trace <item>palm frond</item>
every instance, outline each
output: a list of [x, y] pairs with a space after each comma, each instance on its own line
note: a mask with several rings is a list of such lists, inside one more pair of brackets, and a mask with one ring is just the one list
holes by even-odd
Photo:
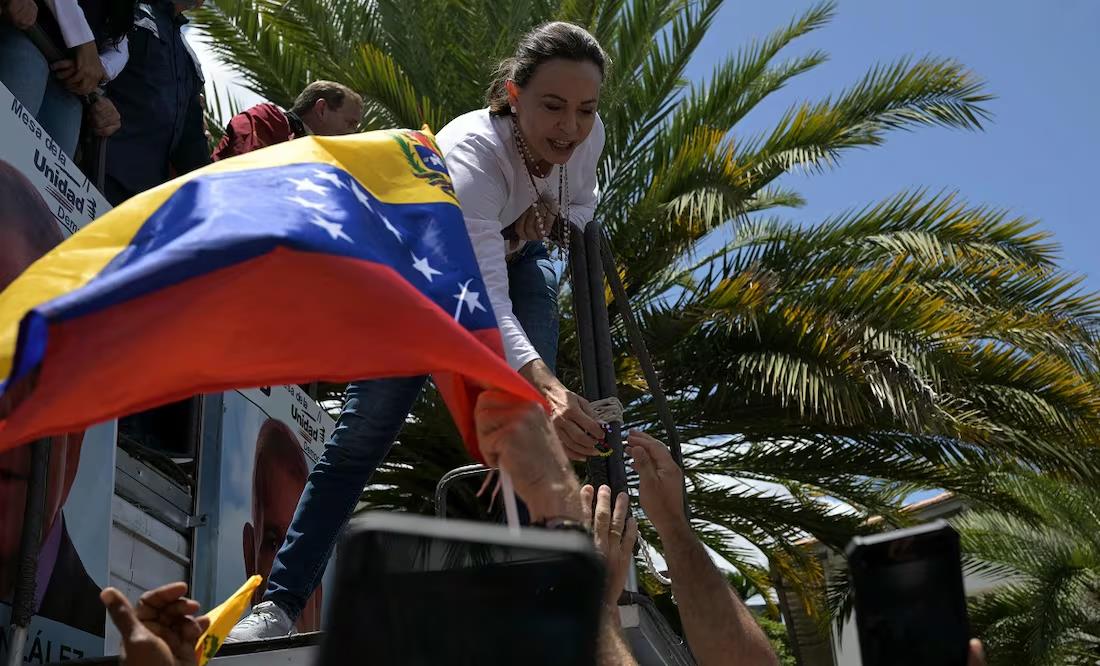
[[702, 126], [728, 131], [763, 99], [780, 89], [792, 78], [811, 70], [826, 60], [828, 55], [821, 51], [815, 51], [778, 66], [772, 62], [780, 52], [797, 39], [827, 24], [835, 16], [835, 3], [830, 1], [817, 4], [779, 30], [759, 42], [755, 42], [715, 67], [710, 77], [701, 84], [693, 86], [676, 109], [675, 115], [663, 133], [658, 153], [664, 155], [691, 129]]
[[205, 95], [204, 122], [210, 135], [212, 145], [209, 146], [211, 153], [224, 134], [224, 129], [230, 119], [241, 111], [239, 102], [232, 96], [227, 88], [219, 89], [215, 82], [210, 85], [210, 94]]
[[1099, 498], [1094, 485], [1069, 484], [1026, 471], [996, 479], [1003, 489], [1017, 499], [1015, 510], [992, 509], [966, 514], [956, 520], [971, 572], [1002, 581], [998, 586], [972, 599], [970, 610], [971, 625], [987, 646], [991, 664], [1091, 664], [1097, 657], [1098, 594], [1100, 590], [1100, 521], [1096, 506]]
[[226, 63], [241, 77], [248, 88], [271, 102], [288, 107], [304, 86], [310, 81], [305, 53], [287, 47], [278, 32], [269, 28], [266, 22], [265, 0], [217, 0], [193, 13], [194, 24], [207, 36], [210, 49], [221, 61]]
[[761, 183], [769, 182], [782, 173], [794, 169], [816, 171], [835, 166], [841, 153], [847, 149], [880, 145], [889, 130], [911, 130], [921, 126], [942, 126], [959, 129], [980, 129], [983, 121], [990, 117], [984, 104], [994, 98], [983, 91], [984, 85], [973, 73], [950, 59], [924, 58], [914, 62], [902, 59], [890, 65], [877, 65], [860, 81], [836, 99], [798, 105], [789, 110], [767, 137], [749, 143], [741, 155], [741, 161], [754, 165]]

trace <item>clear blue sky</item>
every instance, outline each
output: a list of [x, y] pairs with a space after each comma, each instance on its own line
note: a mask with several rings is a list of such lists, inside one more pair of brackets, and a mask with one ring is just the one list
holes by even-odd
[[[788, 176], [784, 183], [799, 190], [809, 200], [805, 207], [788, 213], [792, 219], [809, 223], [848, 208], [879, 200], [907, 187], [956, 188], [971, 202], [991, 204], [1039, 221], [1063, 246], [1064, 265], [1075, 272], [1089, 275], [1086, 286], [1100, 291], [1100, 260], [1095, 249], [1100, 233], [1095, 194], [1100, 186], [1100, 1], [1094, 0], [840, 0], [833, 23], [795, 42], [780, 58], [819, 48], [829, 53], [831, 60], [799, 78], [764, 103], [739, 125], [739, 130], [760, 131], [769, 129], [791, 103], [837, 93], [860, 78], [872, 64], [907, 55], [953, 56], [985, 79], [996, 99], [988, 105], [994, 116], [984, 132], [975, 133], [936, 128], [893, 134], [883, 147], [848, 153], [837, 170], [824, 175]], [[706, 76], [714, 64], [755, 37], [763, 37], [812, 5], [808, 0], [728, 0], [688, 71], [692, 79]]]

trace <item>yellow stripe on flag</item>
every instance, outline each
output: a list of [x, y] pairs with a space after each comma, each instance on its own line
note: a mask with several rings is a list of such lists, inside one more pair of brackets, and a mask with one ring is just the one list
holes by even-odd
[[244, 585], [228, 599], [207, 614], [211, 622], [209, 627], [198, 640], [195, 647], [195, 653], [199, 666], [204, 666], [217, 652], [236, 623], [244, 612], [248, 608], [255, 590], [261, 583], [263, 579], [258, 575], [254, 575], [246, 581]]
[[[0, 378], [7, 378], [11, 373], [19, 323], [29, 310], [82, 287], [104, 269], [130, 242], [147, 219], [185, 183], [206, 175], [270, 168], [309, 162], [328, 164], [345, 170], [378, 199], [386, 203], [458, 203], [455, 199], [425, 176], [431, 175], [416, 152], [417, 133], [406, 131], [376, 131], [339, 137], [306, 137], [214, 163], [133, 197], [86, 226], [36, 262], [0, 293]], [[434, 136], [423, 130], [419, 135], [434, 144]], [[247, 209], [247, 192], [241, 192], [242, 208]]]

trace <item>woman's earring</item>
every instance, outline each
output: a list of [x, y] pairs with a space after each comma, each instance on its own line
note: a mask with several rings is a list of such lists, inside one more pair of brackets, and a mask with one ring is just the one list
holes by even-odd
[[516, 112], [516, 107], [513, 105], [510, 106], [510, 111], [512, 115], [516, 115], [517, 111]]

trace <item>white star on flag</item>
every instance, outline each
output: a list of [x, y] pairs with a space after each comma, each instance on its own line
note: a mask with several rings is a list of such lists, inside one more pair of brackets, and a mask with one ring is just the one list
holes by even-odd
[[358, 202], [373, 213], [373, 208], [370, 202], [370, 200], [365, 191], [360, 187], [353, 187], [352, 190]]
[[296, 191], [308, 191], [322, 196], [327, 194], [328, 190], [324, 187], [315, 183], [307, 178], [298, 179], [292, 178], [288, 178], [287, 180], [296, 186]]
[[463, 283], [458, 284], [462, 292], [453, 296], [459, 301], [454, 316], [455, 320], [459, 321], [463, 303], [467, 305], [469, 312], [473, 312], [478, 309], [484, 311], [486, 310], [479, 300], [480, 292], [469, 291], [468, 287], [472, 278]]
[[320, 212], [324, 212], [326, 210], [324, 205], [304, 199], [298, 195], [294, 197], [288, 197], [288, 200], [310, 209]]
[[444, 168], [444, 163], [437, 155], [433, 154], [426, 159], [427, 163], [431, 164], [440, 168]]
[[341, 224], [327, 221], [322, 218], [314, 216], [310, 218], [309, 222], [319, 227], [328, 232], [333, 240], [340, 239], [344, 240], [350, 243], [354, 241], [343, 230]]
[[379, 216], [387, 230], [391, 232], [399, 241], [404, 241], [401, 234], [384, 215], [375, 212], [368, 196], [365, 191], [358, 187], [353, 187], [352, 190], [358, 201], [372, 213]]
[[433, 279], [433, 275], [439, 275], [443, 272], [434, 269], [430, 265], [427, 258], [417, 258], [415, 253], [411, 253], [413, 260], [413, 268], [423, 274], [430, 283]]
[[332, 173], [319, 170], [314, 170], [314, 176], [319, 179], [323, 180], [338, 188], [348, 189], [348, 185], [338, 176]]
[[380, 214], [380, 218], [385, 226], [399, 241], [404, 239], [401, 234], [390, 222], [385, 216]]

